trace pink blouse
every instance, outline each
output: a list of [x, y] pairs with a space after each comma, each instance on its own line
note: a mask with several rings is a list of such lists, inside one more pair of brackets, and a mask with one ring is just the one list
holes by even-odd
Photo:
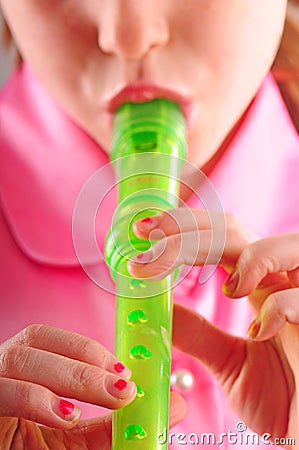
[[[25, 64], [21, 70], [15, 72], [0, 95], [0, 183], [1, 205], [0, 225], [1, 241], [0, 266], [0, 288], [1, 294], [0, 343], [31, 323], [42, 323], [75, 331], [96, 339], [113, 352], [114, 318], [114, 296], [91, 281], [82, 269], [75, 254], [72, 237], [72, 216], [78, 194], [91, 175], [109, 161], [102, 149], [63, 113], [33, 75]], [[299, 219], [299, 141], [272, 77], [268, 76], [246, 115], [244, 123], [210, 177], [220, 197], [224, 210], [232, 213], [249, 229], [262, 236], [291, 231], [298, 231]], [[189, 407], [187, 417], [172, 431], [170, 449], [191, 448], [210, 448], [212, 443], [199, 444], [203, 433], [213, 433], [217, 442], [212, 448], [229, 449], [243, 448], [240, 437], [251, 430], [242, 431], [240, 421], [231, 410], [220, 390], [207, 371], [193, 358], [174, 350], [172, 370], [176, 374], [187, 374], [194, 384], [183, 392]], [[226, 274], [221, 267], [205, 284], [198, 284], [200, 268], [193, 268], [175, 291], [175, 301], [199, 312], [219, 327], [238, 335], [243, 335], [252, 319], [246, 301], [226, 299], [220, 291]], [[99, 247], [103, 251], [105, 237], [116, 205], [113, 191], [101, 207], [96, 228]], [[89, 265], [97, 264], [108, 284], [112, 282], [104, 261], [90, 259]], [[82, 404], [85, 418], [103, 413], [102, 408]], [[102, 180], [103, 185], [111, 183], [113, 174], [107, 172]], [[252, 449], [260, 449], [267, 445], [253, 439]], [[197, 198], [191, 198], [189, 206], [199, 206]], [[221, 433], [230, 433], [230, 437], [221, 438]]]

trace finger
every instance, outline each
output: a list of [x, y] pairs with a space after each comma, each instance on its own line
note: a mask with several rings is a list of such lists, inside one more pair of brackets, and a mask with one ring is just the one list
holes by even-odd
[[[133, 226], [134, 231], [138, 237], [146, 239], [161, 239], [161, 234], [168, 236], [179, 233], [197, 230], [211, 229], [211, 221], [208, 212], [204, 210], [185, 208], [177, 208], [136, 221]], [[218, 213], [213, 213], [217, 215], [218, 222], [222, 224], [222, 220], [225, 220], [225, 216]]]
[[0, 378], [0, 416], [22, 417], [29, 420], [60, 429], [68, 429], [74, 426], [78, 421], [80, 417], [81, 411], [77, 406], [70, 402], [60, 398], [44, 387], [35, 384], [17, 380]]
[[173, 336], [173, 343], [176, 348], [196, 358], [221, 382], [233, 372], [238, 373], [244, 357], [245, 340], [244, 340], [228, 334], [214, 326], [201, 316], [190, 310], [179, 305], [174, 305]]
[[80, 421], [78, 425], [75, 429], [71, 430], [70, 434], [74, 436], [79, 440], [83, 437], [86, 444], [86, 448], [89, 450], [111, 450], [112, 428], [112, 414], [109, 414], [96, 418], [85, 420], [87, 421]]
[[[131, 274], [138, 278], [155, 278], [159, 279], [163, 278], [173, 271], [182, 264], [194, 265], [199, 260], [204, 258], [204, 254], [207, 256], [206, 250], [210, 250], [206, 247], [201, 252], [199, 258], [199, 245], [200, 239], [199, 232], [189, 232], [181, 235], [177, 234], [161, 240], [153, 246], [147, 252], [139, 254], [136, 259], [129, 261], [128, 268]], [[210, 232], [201, 232], [201, 233], [201, 242], [203, 248], [203, 240], [206, 244], [210, 238]], [[208, 233], [209, 235], [203, 237], [203, 233]]]
[[[43, 442], [47, 444], [49, 448], [60, 448], [61, 443], [67, 441], [70, 448], [76, 444], [80, 446], [86, 445], [89, 450], [101, 448], [103, 450], [111, 448], [112, 420], [112, 416], [110, 413], [100, 417], [81, 421], [68, 432], [67, 437], [62, 431], [58, 431], [61, 427], [53, 425], [56, 429], [54, 434], [53, 429], [44, 427], [40, 429], [33, 423], [21, 418], [18, 425], [18, 419], [11, 418], [7, 418], [0, 420], [0, 435], [7, 437], [7, 442], [11, 442], [14, 435], [17, 433], [21, 434], [22, 441], [24, 436], [30, 434], [32, 443], [33, 439], [37, 444], [35, 448], [41, 448], [41, 440], [40, 433], [43, 437]], [[186, 402], [181, 395], [175, 392], [170, 392], [170, 415], [169, 422], [170, 428], [176, 425], [186, 414], [187, 410], [187, 406]], [[51, 426], [51, 421], [46, 421], [45, 425]], [[28, 417], [27, 419], [34, 421], [34, 418]], [[28, 439], [25, 443], [29, 444]]]
[[293, 288], [294, 287], [299, 287], [299, 268], [296, 269], [288, 271], [287, 272], [288, 277]]
[[170, 409], [169, 424], [170, 428], [174, 427], [176, 425], [184, 418], [187, 413], [187, 404], [183, 397], [178, 393], [176, 392], [171, 392], [170, 395]]
[[196, 265], [212, 265], [220, 263], [226, 267], [233, 267], [243, 249], [248, 243], [247, 239], [240, 233], [240, 229], [236, 229], [232, 228], [227, 230], [227, 237], [224, 243], [222, 231], [213, 230], [191, 231], [169, 236], [161, 240], [152, 246], [148, 251], [138, 254], [137, 257], [128, 262], [128, 269], [132, 276], [139, 278], [155, 278], [159, 279], [163, 278], [183, 264], [191, 266]]
[[11, 448], [12, 447], [10, 445], [12, 441], [16, 431], [18, 427], [18, 418], [16, 417], [0, 417], [0, 441], [3, 447], [3, 450], [7, 450]]
[[[83, 434], [89, 450], [107, 449], [111, 450], [111, 445], [112, 423], [111, 419], [112, 415], [110, 414], [95, 419], [91, 419], [84, 421], [80, 421], [77, 426], [77, 427], [71, 430], [71, 434], [79, 433], [79, 436]], [[187, 406], [186, 402], [181, 395], [175, 392], [170, 392], [170, 410], [169, 425], [171, 429], [173, 427], [183, 419], [187, 412]]]
[[[10, 449], [15, 450], [19, 449], [50, 450], [82, 449], [95, 450], [111, 450], [111, 414], [95, 419], [79, 422], [77, 426], [70, 430], [63, 430], [44, 426], [42, 427], [31, 421], [21, 418], [17, 419], [14, 425], [14, 434], [9, 436], [5, 435], [1, 443], [5, 443], [5, 449]], [[4, 422], [4, 429], [10, 426], [11, 418], [0, 418], [0, 431]]]
[[48, 352], [57, 354], [100, 367], [115, 374], [120, 374], [124, 378], [130, 378], [131, 374], [130, 369], [126, 367], [120, 362], [104, 347], [96, 341], [92, 339], [73, 332], [53, 327], [37, 324], [33, 324], [20, 331], [19, 333], [1, 345], [1, 349], [16, 345], [21, 345], [30, 347]]
[[253, 339], [258, 340], [266, 340], [276, 335], [284, 326], [287, 322], [295, 325], [299, 325], [299, 288], [293, 288], [271, 294], [265, 301], [257, 318], [253, 321], [248, 330], [248, 336]]
[[0, 377], [11, 378], [34, 383], [46, 387], [60, 396], [74, 398], [81, 401], [95, 404], [113, 409], [121, 407], [133, 400], [136, 394], [136, 387], [134, 383], [117, 375], [115, 375], [99, 367], [70, 359], [62, 356], [28, 347], [18, 345], [14, 345], [3, 350], [0, 356]]
[[295, 271], [298, 267], [298, 254], [297, 250], [299, 247], [299, 233], [292, 233], [283, 235], [275, 236], [263, 239], [250, 244], [243, 250], [237, 262], [235, 271], [231, 275], [226, 282], [224, 286], [224, 292], [231, 297], [239, 297], [248, 295], [256, 289], [256, 288], [267, 275], [282, 272]]
[[[54, 430], [50, 428], [42, 427], [41, 432], [43, 437], [43, 441], [49, 449], [66, 449], [111, 450], [112, 420], [112, 416], [110, 413], [96, 418], [80, 421], [75, 427], [68, 431]], [[28, 428], [29, 423], [21, 420], [20, 428]], [[27, 434], [25, 431], [23, 434]]]
[[171, 210], [136, 221], [133, 225], [134, 232], [140, 237], [146, 239], [161, 239], [161, 236], [169, 236], [185, 232], [203, 230], [215, 230], [225, 232], [225, 229], [233, 230], [244, 239], [248, 243], [256, 240], [257, 236], [243, 227], [232, 214], [221, 211], [212, 211], [179, 207]]

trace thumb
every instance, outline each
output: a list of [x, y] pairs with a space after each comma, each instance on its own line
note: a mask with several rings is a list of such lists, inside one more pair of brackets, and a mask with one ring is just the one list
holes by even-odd
[[217, 378], [219, 382], [223, 382], [232, 372], [239, 369], [239, 363], [244, 355], [245, 343], [243, 339], [233, 336], [216, 327], [198, 314], [188, 309], [176, 304], [174, 308], [173, 337], [173, 343], [176, 348], [196, 358]]
[[297, 286], [296, 281], [299, 281], [299, 277], [297, 272], [298, 266], [298, 255], [299, 237], [299, 233], [290, 233], [275, 236], [271, 236], [252, 243], [243, 249], [237, 262], [235, 270], [227, 279], [224, 286], [224, 293], [231, 297], [238, 298], [250, 294], [257, 288], [267, 289], [267, 296], [273, 291], [289, 288], [292, 285]]
[[80, 421], [75, 429], [69, 431], [70, 434], [77, 434], [83, 436], [87, 446], [88, 450], [96, 450], [100, 449], [105, 450], [111, 450], [112, 422], [112, 413], [107, 414], [93, 419], [88, 419], [84, 421]]
[[[110, 412], [109, 414], [99, 417], [78, 422], [78, 426], [67, 432], [71, 436], [79, 435], [80, 437], [84, 436], [84, 440], [87, 444], [89, 450], [111, 450], [112, 421], [112, 415]], [[182, 396], [175, 392], [170, 392], [170, 411], [169, 424], [170, 428], [174, 426], [183, 419], [187, 412], [187, 406], [186, 402]]]
[[171, 428], [178, 424], [185, 416], [187, 413], [187, 404], [183, 397], [178, 393], [176, 392], [170, 392], [170, 408], [169, 423], [169, 427]]

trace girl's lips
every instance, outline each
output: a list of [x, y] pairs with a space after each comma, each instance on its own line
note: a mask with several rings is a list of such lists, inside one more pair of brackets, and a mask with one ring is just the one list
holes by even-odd
[[152, 100], [158, 98], [162, 98], [170, 100], [177, 103], [180, 107], [186, 119], [187, 123], [190, 123], [191, 111], [191, 101], [187, 100], [185, 97], [178, 93], [168, 89], [163, 88], [158, 86], [146, 84], [140, 84], [138, 85], [130, 85], [125, 87], [110, 100], [107, 105], [107, 109], [109, 113], [114, 114], [114, 113], [118, 107], [127, 102], [131, 102], [140, 103]]

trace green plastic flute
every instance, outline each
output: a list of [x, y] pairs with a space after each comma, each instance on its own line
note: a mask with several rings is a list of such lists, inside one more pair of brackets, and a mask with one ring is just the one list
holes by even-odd
[[134, 221], [177, 206], [180, 174], [185, 158], [185, 119], [180, 109], [176, 103], [161, 98], [143, 103], [126, 103], [115, 112], [111, 159], [115, 169], [118, 193], [118, 204], [106, 243], [106, 257], [112, 276], [116, 283], [116, 326], [115, 349], [116, 356], [132, 370], [132, 380], [137, 384], [137, 396], [131, 404], [113, 412], [113, 425], [112, 450], [136, 449], [145, 450], [167, 449], [168, 445], [163, 437], [168, 429], [171, 351], [172, 317], [172, 297], [173, 275], [169, 275], [162, 280], [134, 279], [127, 270], [127, 261], [151, 247], [150, 241], [137, 238], [132, 229]]

